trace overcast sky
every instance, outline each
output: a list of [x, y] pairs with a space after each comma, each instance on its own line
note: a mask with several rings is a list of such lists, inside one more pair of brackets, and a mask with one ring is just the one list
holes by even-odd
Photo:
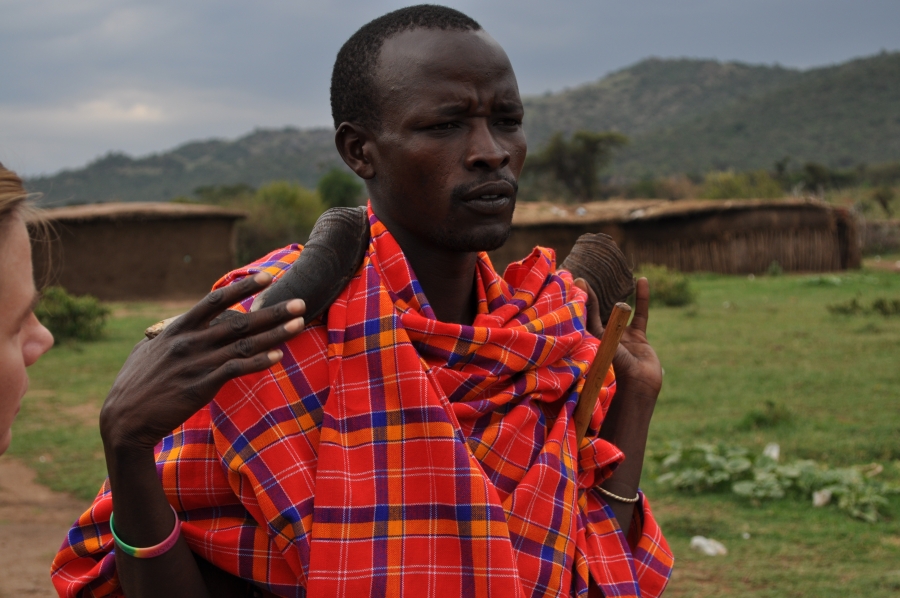
[[[0, 0], [0, 161], [27, 176], [81, 166], [112, 149], [137, 156], [168, 149], [192, 139], [234, 138], [259, 127], [330, 125], [328, 86], [334, 57], [341, 44], [363, 23], [406, 3], [385, 0]], [[807, 68], [900, 48], [900, 0], [454, 0], [447, 3], [471, 15], [507, 49], [523, 94], [536, 94], [589, 82], [648, 56], [710, 58]]]

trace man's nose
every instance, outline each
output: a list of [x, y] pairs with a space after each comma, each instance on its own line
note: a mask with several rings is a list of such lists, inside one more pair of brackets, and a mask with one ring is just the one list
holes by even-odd
[[466, 165], [470, 169], [476, 169], [497, 170], [502, 168], [510, 162], [510, 153], [496, 138], [490, 124], [485, 121], [479, 121], [470, 132]]

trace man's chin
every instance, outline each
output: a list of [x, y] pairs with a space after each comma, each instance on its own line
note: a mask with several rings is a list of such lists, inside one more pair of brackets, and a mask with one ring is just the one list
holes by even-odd
[[496, 250], [505, 244], [511, 233], [511, 225], [507, 223], [462, 232], [456, 231], [443, 231], [436, 238], [438, 245], [447, 250], [470, 253]]

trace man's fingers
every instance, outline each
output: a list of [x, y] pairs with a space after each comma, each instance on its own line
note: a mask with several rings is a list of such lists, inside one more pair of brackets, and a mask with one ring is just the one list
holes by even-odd
[[[204, 385], [217, 391], [227, 382], [237, 377], [267, 369], [283, 358], [283, 351], [274, 349], [248, 358], [238, 359], [232, 359], [224, 363], [204, 380]], [[215, 395], [213, 391], [211, 398]]]
[[255, 312], [249, 313], [225, 312], [234, 314], [232, 316], [219, 322], [214, 322], [208, 333], [208, 342], [216, 345], [220, 345], [261, 332], [278, 328], [283, 324], [305, 313], [305, 301], [298, 299], [294, 299]]
[[195, 329], [206, 325], [214, 318], [228, 308], [268, 286], [273, 280], [272, 276], [264, 272], [260, 272], [253, 276], [248, 276], [236, 283], [213, 291], [195, 305], [185, 314], [169, 326], [169, 334], [186, 329]]
[[264, 352], [291, 339], [302, 331], [304, 326], [303, 318], [295, 318], [282, 326], [263, 331], [256, 335], [238, 339], [234, 342], [224, 347], [217, 353], [217, 357], [220, 362], [232, 359], [245, 359]]
[[637, 281], [635, 291], [635, 309], [633, 318], [630, 326], [646, 334], [648, 320], [650, 292], [649, 285], [647, 278], [642, 277]]
[[586, 305], [587, 311], [587, 327], [589, 332], [596, 337], [601, 338], [603, 331], [603, 326], [599, 309], [599, 302], [595, 292], [583, 278], [579, 278], [574, 281], [575, 286], [588, 293], [588, 301]]

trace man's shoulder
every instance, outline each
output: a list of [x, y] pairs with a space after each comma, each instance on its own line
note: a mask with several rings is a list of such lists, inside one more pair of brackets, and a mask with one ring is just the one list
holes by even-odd
[[246, 265], [231, 271], [224, 275], [213, 285], [213, 290], [231, 285], [248, 276], [254, 275], [261, 272], [265, 272], [277, 279], [293, 265], [302, 253], [303, 246], [299, 244], [292, 244], [285, 247], [277, 249]]

